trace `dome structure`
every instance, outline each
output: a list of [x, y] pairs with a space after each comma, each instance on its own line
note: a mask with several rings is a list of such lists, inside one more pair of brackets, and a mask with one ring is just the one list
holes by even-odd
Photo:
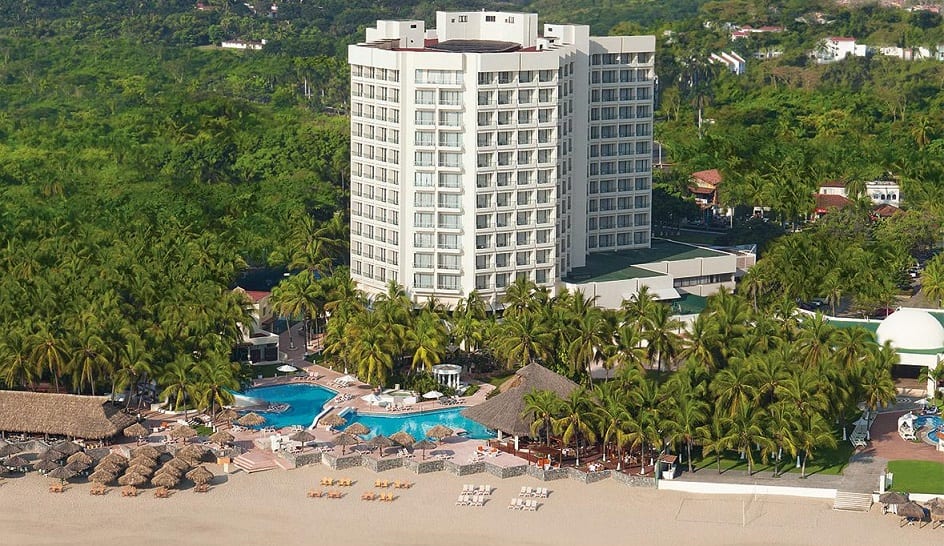
[[944, 326], [928, 312], [916, 309], [903, 308], [886, 317], [878, 327], [876, 333], [879, 344], [890, 342], [893, 348], [903, 350], [930, 350], [944, 348]]

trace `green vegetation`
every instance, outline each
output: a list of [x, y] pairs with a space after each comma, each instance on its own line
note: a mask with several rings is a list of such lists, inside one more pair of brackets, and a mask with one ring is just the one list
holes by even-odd
[[[849, 442], [841, 442], [834, 448], [826, 448], [817, 452], [815, 459], [811, 459], [806, 468], [806, 475], [840, 475], [847, 466], [855, 448]], [[721, 459], [722, 471], [735, 470], [747, 471], [747, 460], [739, 457], [738, 453], [733, 451], [725, 451]], [[713, 470], [717, 468], [717, 460], [713, 457], [706, 457], [700, 459], [696, 458], [694, 464], [696, 470]], [[771, 460], [767, 462], [757, 462], [753, 468], [754, 472], [775, 472], [776, 466], [776, 460]], [[780, 473], [800, 473], [802, 468], [796, 467], [795, 460], [785, 461], [780, 468]]]
[[925, 461], [904, 460], [888, 461], [888, 472], [893, 473], [893, 479], [892, 490], [901, 492], [933, 494], [944, 494], [944, 463]]

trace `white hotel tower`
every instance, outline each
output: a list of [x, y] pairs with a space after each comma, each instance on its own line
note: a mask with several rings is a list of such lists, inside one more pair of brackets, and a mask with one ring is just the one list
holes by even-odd
[[380, 21], [366, 32], [366, 42], [350, 46], [351, 84], [351, 273], [360, 288], [370, 295], [384, 291], [388, 280], [399, 282], [417, 303], [432, 295], [448, 306], [475, 290], [494, 307], [515, 277], [524, 276], [554, 291], [571, 269], [584, 266], [587, 254], [650, 246], [651, 157], [655, 37], [590, 37], [588, 26], [545, 24], [540, 35], [536, 13], [480, 12], [437, 12], [437, 29], [426, 29], [423, 21]]

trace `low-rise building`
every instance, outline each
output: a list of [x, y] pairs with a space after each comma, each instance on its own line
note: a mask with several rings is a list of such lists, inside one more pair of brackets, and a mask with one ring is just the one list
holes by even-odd
[[865, 57], [870, 51], [869, 47], [863, 44], [857, 44], [855, 37], [828, 37], [823, 39], [818, 48], [813, 54], [819, 63], [826, 63], [838, 61], [850, 56], [857, 57]]
[[710, 62], [722, 64], [726, 66], [731, 72], [737, 75], [744, 74], [746, 67], [746, 63], [745, 59], [736, 53], [732, 51], [730, 52], [712, 53], [709, 58]]

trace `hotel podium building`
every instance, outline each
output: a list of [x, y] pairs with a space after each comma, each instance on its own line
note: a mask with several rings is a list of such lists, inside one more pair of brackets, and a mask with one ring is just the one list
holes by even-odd
[[367, 29], [365, 42], [348, 47], [351, 70], [351, 275], [368, 296], [383, 292], [391, 279], [402, 285], [417, 303], [432, 295], [448, 306], [474, 290], [495, 307], [508, 285], [521, 275], [554, 291], [569, 272], [586, 265], [587, 254], [650, 247], [651, 161], [655, 37], [590, 37], [589, 26], [546, 24], [539, 30], [536, 13], [474, 12], [437, 12], [436, 29], [427, 29], [423, 21], [378, 21], [376, 27]]

